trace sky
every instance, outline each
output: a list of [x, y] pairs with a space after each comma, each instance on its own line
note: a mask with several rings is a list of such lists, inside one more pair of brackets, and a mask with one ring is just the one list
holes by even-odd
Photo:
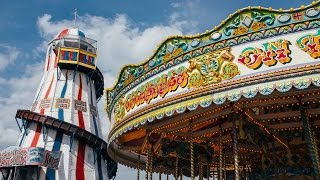
[[[141, 62], [151, 56], [162, 40], [171, 35], [190, 35], [204, 32], [211, 29], [237, 10], [250, 6], [258, 6], [288, 9], [310, 4], [313, 0], [133, 0], [76, 0], [30, 0], [26, 1], [10, 0], [3, 0], [0, 7], [0, 118], [0, 150], [15, 143], [19, 134], [19, 130], [14, 118], [17, 109], [29, 109], [42, 76], [47, 43], [61, 30], [73, 26], [74, 8], [78, 9], [77, 27], [83, 31], [88, 37], [98, 40], [98, 66], [104, 75], [105, 81], [105, 87], [112, 87], [122, 66]], [[99, 110], [105, 141], [109, 130], [109, 122], [103, 108], [104, 97], [99, 101]], [[135, 177], [136, 171], [120, 165], [116, 179], [120, 180]]]

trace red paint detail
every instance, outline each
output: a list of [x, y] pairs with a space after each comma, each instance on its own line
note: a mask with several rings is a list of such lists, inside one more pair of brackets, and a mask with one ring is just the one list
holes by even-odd
[[84, 55], [80, 53], [79, 56], [79, 62], [83, 62], [83, 57]]
[[316, 43], [312, 44], [307, 44], [308, 47], [310, 52], [316, 53], [320, 52], [318, 51], [320, 50], [316, 49], [317, 45]]
[[[78, 111], [79, 127], [85, 129], [84, 121], [83, 116], [83, 115], [82, 111], [79, 111], [78, 109]], [[82, 98], [82, 79], [80, 74], [79, 76], [80, 80], [79, 84], [78, 97], [79, 102]]]
[[[37, 124], [37, 126], [35, 134], [31, 144], [31, 147], [36, 147], [37, 144], [40, 136], [40, 131], [41, 133], [42, 126], [41, 124]], [[44, 99], [47, 99], [51, 90], [54, 78], [54, 76], [53, 76], [48, 89], [47, 89]], [[45, 113], [45, 109], [41, 109], [40, 112], [40, 114], [44, 114]]]
[[64, 60], [64, 54], [65, 52], [64, 51], [60, 51], [60, 59], [63, 60]]
[[88, 64], [91, 65], [91, 63], [92, 57], [90, 56], [88, 56]]
[[59, 35], [58, 35], [56, 39], [60, 39], [67, 35], [69, 30], [70, 29], [65, 29], [61, 31]]
[[50, 57], [52, 56], [48, 55], [48, 60], [47, 67], [46, 71], [48, 71], [50, 63], [50, 59], [52, 59]]
[[82, 80], [81, 75], [79, 75], [80, 79], [79, 87], [78, 96], [78, 100], [81, 100], [82, 96]]
[[279, 59], [286, 58], [287, 56], [285, 53], [285, 49], [279, 49], [277, 50], [276, 51], [278, 60]]
[[42, 125], [41, 124], [37, 124], [37, 126], [34, 138], [33, 139], [31, 145], [31, 147], [36, 147], [37, 144], [40, 136], [41, 128], [42, 130]]
[[240, 63], [245, 64], [245, 62], [244, 62], [246, 58], [247, 57], [242, 57], [238, 59], [238, 63], [239, 61]]
[[86, 147], [85, 143], [79, 141], [78, 147], [78, 151], [76, 165], [76, 179], [79, 180], [85, 180], [84, 165], [85, 151], [85, 147]]
[[[76, 165], [76, 179], [79, 180], [83, 180], [85, 179], [84, 168], [85, 152], [85, 148], [86, 146], [84, 142], [79, 141], [78, 148], [77, 158]], [[78, 111], [79, 127], [85, 129], [84, 122], [83, 114], [82, 111]], [[82, 98], [82, 80], [81, 75], [79, 75], [80, 79], [78, 95], [78, 100], [81, 100]]]
[[271, 60], [271, 56], [270, 58], [272, 52], [271, 51], [267, 51], [266, 53], [266, 57], [264, 59], [263, 57], [263, 62], [266, 62]]
[[67, 60], [72, 60], [73, 54], [70, 50], [69, 55], [69, 59]]
[[48, 89], [46, 92], [44, 99], [47, 99], [51, 90], [54, 78], [54, 76], [53, 76]]
[[294, 13], [293, 15], [293, 19], [297, 20], [301, 20], [303, 15], [304, 14], [298, 13]]
[[83, 115], [81, 111], [78, 111], [79, 125], [79, 127], [84, 129], [85, 128], [84, 123]]

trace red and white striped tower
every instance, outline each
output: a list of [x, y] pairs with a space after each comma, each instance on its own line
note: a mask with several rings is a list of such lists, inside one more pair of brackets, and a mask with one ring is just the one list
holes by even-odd
[[21, 135], [16, 146], [28, 148], [33, 147], [40, 147], [50, 151], [61, 151], [61, 157], [58, 169], [56, 170], [42, 166], [38, 166], [39, 171], [26, 173], [34, 179], [67, 180], [96, 180], [108, 179], [108, 175], [106, 163], [106, 143], [102, 140], [101, 125], [97, 110], [97, 102], [103, 94], [103, 77], [96, 65], [96, 41], [91, 39], [87, 38], [83, 32], [75, 28], [63, 29], [50, 43], [49, 42], [46, 58], [43, 76], [30, 111], [18, 110], [17, 117], [23, 120], [23, 126]]

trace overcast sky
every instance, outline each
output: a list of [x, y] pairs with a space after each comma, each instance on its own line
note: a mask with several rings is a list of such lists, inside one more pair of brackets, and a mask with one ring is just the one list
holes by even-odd
[[[57, 0], [30, 0], [26, 1], [10, 0], [1, 2], [0, 11], [0, 115], [0, 150], [10, 145], [14, 145], [19, 133], [14, 117], [17, 109], [29, 109], [42, 75], [42, 71], [47, 42], [62, 29], [73, 25], [73, 11], [77, 7], [79, 15], [77, 25], [88, 36], [98, 41], [98, 65], [105, 78], [105, 87], [111, 87], [122, 66], [129, 63], [133, 64], [141, 62], [150, 56], [162, 40], [170, 35], [193, 34], [201, 33], [216, 26], [230, 14], [239, 9], [249, 6], [258, 6], [288, 9], [310, 4], [312, 0], [188, 0], [184, 1], [176, 0], [112, 0], [79, 0], [75, 1]], [[120, 166], [117, 179], [134, 179], [137, 171]], [[99, 102], [100, 117], [103, 124], [103, 130], [106, 138], [109, 128], [108, 120], [103, 110], [104, 97]]]

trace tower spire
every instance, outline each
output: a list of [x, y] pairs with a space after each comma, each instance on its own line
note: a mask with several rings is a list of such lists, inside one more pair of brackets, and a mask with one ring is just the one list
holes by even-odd
[[74, 28], [76, 28], [76, 23], [78, 14], [77, 16], [77, 8], [75, 8], [74, 15]]

